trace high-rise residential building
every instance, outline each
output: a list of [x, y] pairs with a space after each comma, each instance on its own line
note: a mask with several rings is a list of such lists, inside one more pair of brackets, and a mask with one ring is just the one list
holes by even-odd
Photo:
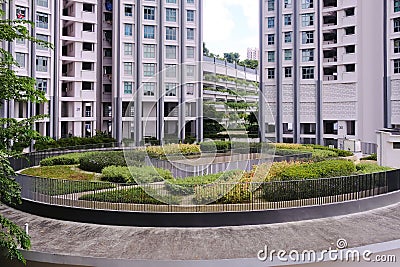
[[134, 138], [138, 144], [146, 137], [152, 137], [161, 140], [169, 139], [182, 140], [188, 135], [196, 136], [200, 140], [202, 125], [201, 117], [202, 79], [201, 61], [202, 57], [202, 0], [121, 0], [89, 0], [81, 1], [15, 0], [5, 6], [8, 18], [31, 20], [37, 24], [32, 33], [36, 37], [54, 44], [54, 50], [29, 43], [16, 41], [6, 47], [12, 52], [19, 63], [18, 74], [34, 77], [37, 81], [37, 87], [46, 91], [49, 102], [43, 105], [33, 106], [26, 103], [8, 103], [4, 108], [5, 115], [9, 117], [25, 117], [37, 113], [50, 114], [50, 118], [37, 125], [37, 129], [45, 134], [56, 138], [68, 136], [93, 136], [96, 130], [109, 132], [118, 140]]
[[[396, 10], [400, 8], [397, 0], [383, 1], [336, 0], [260, 0], [260, 32], [262, 85], [264, 100], [261, 107], [264, 121], [261, 125], [262, 137], [275, 139], [279, 141], [302, 143], [315, 143], [327, 145], [338, 145], [338, 139], [361, 139], [363, 151], [374, 150], [376, 142], [376, 130], [399, 122], [395, 116], [400, 110], [397, 106], [396, 95], [393, 90], [391, 96], [385, 94], [384, 80], [393, 87], [397, 87], [396, 76], [396, 49], [392, 47], [395, 42]], [[384, 126], [385, 102], [391, 103], [391, 122]], [[384, 56], [384, 43], [390, 48], [386, 60]], [[384, 23], [388, 23], [388, 35], [384, 36]]]
[[260, 49], [258, 48], [248, 48], [247, 51], [247, 59], [252, 60], [259, 60]]

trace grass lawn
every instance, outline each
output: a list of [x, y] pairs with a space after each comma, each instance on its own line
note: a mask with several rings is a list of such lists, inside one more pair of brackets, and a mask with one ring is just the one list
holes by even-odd
[[84, 181], [91, 181], [96, 179], [96, 175], [93, 173], [85, 172], [81, 170], [75, 165], [69, 165], [65, 166], [45, 166], [32, 168], [24, 170], [20, 173], [27, 175], [38, 177], [46, 178], [63, 179], [67, 180]]

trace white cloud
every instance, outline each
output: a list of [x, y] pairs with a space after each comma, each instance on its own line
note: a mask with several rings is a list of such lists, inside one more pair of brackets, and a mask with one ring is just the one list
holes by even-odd
[[[204, 0], [204, 40], [211, 51], [221, 55], [224, 52], [239, 52], [244, 60], [246, 56], [247, 52], [247, 47], [253, 47], [258, 45], [258, 30], [259, 26], [258, 13], [258, 0]], [[243, 11], [244, 17], [235, 17], [231, 9], [232, 7], [239, 8]], [[242, 24], [245, 23], [247, 28], [245, 32], [237, 30], [236, 25]]]

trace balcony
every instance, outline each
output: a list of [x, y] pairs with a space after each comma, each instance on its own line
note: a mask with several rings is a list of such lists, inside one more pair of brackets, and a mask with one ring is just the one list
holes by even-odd
[[336, 26], [338, 22], [337, 16], [337, 12], [328, 12], [323, 15], [323, 26], [326, 27], [332, 26]]

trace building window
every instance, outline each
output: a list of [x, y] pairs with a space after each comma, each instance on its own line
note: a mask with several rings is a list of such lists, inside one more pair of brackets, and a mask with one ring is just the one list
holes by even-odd
[[48, 29], [48, 23], [49, 19], [47, 14], [37, 12], [36, 17], [36, 27], [46, 29]]
[[36, 80], [36, 86], [37, 90], [44, 91], [42, 92], [47, 93], [47, 88], [48, 86], [47, 79], [43, 79], [39, 78], [37, 79]]
[[302, 7], [302, 9], [306, 9], [313, 8], [313, 0], [303, 0], [301, 1]]
[[303, 67], [302, 70], [302, 79], [314, 79], [314, 67]]
[[176, 22], [177, 14], [177, 10], [172, 8], [166, 8], [166, 21], [172, 22]]
[[195, 66], [189, 65], [187, 65], [186, 68], [186, 76], [189, 77], [194, 77], [195, 71]]
[[275, 24], [275, 20], [274, 17], [268, 17], [267, 22], [268, 20], [268, 28], [274, 28]]
[[124, 75], [129, 76], [131, 76], [133, 73], [133, 63], [129, 62], [125, 62], [124, 65]]
[[268, 62], [275, 62], [275, 52], [273, 51], [268, 51], [267, 56], [268, 54]]
[[292, 6], [292, 0], [284, 0], [284, 8], [291, 8]]
[[314, 61], [314, 49], [305, 49], [303, 50], [302, 51], [302, 61], [305, 62], [309, 62]]
[[290, 14], [285, 14], [284, 17], [284, 24], [285, 26], [289, 26], [292, 25], [292, 15]]
[[166, 3], [172, 3], [176, 4], [176, 0], [166, 0]]
[[292, 76], [292, 67], [286, 67], [284, 68], [285, 78], [291, 78]]
[[48, 0], [36, 0], [37, 5], [43, 7], [48, 7]]
[[267, 78], [270, 79], [274, 79], [275, 77], [275, 69], [273, 68], [269, 68], [267, 71]]
[[110, 103], [103, 103], [103, 116], [106, 117], [112, 117], [112, 104]]
[[400, 149], [400, 143], [398, 142], [394, 142], [393, 145], [393, 149], [397, 150]]
[[394, 42], [394, 53], [400, 53], [400, 39], [395, 39]]
[[48, 57], [38, 56], [36, 58], [36, 71], [43, 72], [47, 72], [48, 70]]
[[17, 6], [16, 9], [16, 18], [22, 20], [26, 19], [26, 17], [27, 9], [25, 7]]
[[124, 82], [124, 94], [132, 94], [133, 90], [133, 86], [132, 82]]
[[400, 10], [400, 0], [394, 0], [394, 12], [399, 12]]
[[[87, 3], [83, 3], [83, 10], [84, 12], [88, 12], [93, 13], [94, 11], [94, 5], [92, 4]], [[41, 0], [37, 0], [39, 1]]]
[[83, 41], [82, 47], [83, 51], [94, 51], [94, 43], [84, 42]]
[[88, 91], [88, 90], [90, 91], [94, 89], [94, 83], [92, 82], [87, 82], [83, 81], [82, 84], [82, 90]]
[[153, 77], [155, 74], [156, 64], [150, 63], [147, 63], [143, 64], [143, 75], [146, 77]]
[[394, 72], [395, 74], [399, 74], [400, 72], [400, 59], [395, 59], [394, 62]]
[[125, 36], [133, 36], [133, 25], [131, 24], [124, 24], [125, 32]]
[[25, 60], [26, 56], [25, 55], [27, 54], [23, 53], [18, 53], [18, 51], [15, 55], [15, 59], [17, 63], [20, 68], [25, 68]]
[[273, 34], [268, 34], [268, 38], [267, 36], [268, 41], [268, 45], [274, 45], [275, 41], [275, 35]]
[[177, 94], [176, 92], [177, 84], [173, 83], [166, 83], [165, 86], [165, 92], [166, 96], [176, 96]]
[[177, 49], [177, 47], [175, 46], [167, 45], [166, 48], [166, 58], [169, 59], [176, 59]]
[[394, 24], [394, 32], [400, 32], [400, 18], [395, 18], [393, 22]]
[[268, 0], [268, 11], [274, 11], [275, 7], [275, 0]]
[[195, 12], [192, 10], [187, 10], [187, 22], [194, 22], [195, 20]]
[[345, 31], [346, 35], [354, 35], [355, 33], [355, 27], [353, 26], [351, 27], [349, 27], [345, 28]]
[[284, 35], [285, 41], [284, 39], [285, 43], [291, 43], [292, 41], [292, 32], [285, 32]]
[[104, 48], [103, 51], [104, 57], [112, 57], [112, 49], [110, 48]]
[[144, 28], [144, 38], [147, 39], [154, 39], [155, 37], [155, 26], [149, 25], [145, 25]]
[[134, 16], [133, 15], [133, 6], [130, 4], [125, 4], [124, 6], [125, 16], [130, 17]]
[[192, 28], [188, 28], [187, 31], [187, 40], [194, 40], [194, 31], [196, 31]]
[[190, 4], [194, 4], [194, 0], [187, 0], [187, 3]]
[[[49, 38], [49, 36], [41, 34], [36, 34], [36, 39], [37, 39], [44, 42], [48, 42]], [[36, 43], [36, 49], [41, 50], [48, 50], [48, 47], [44, 45], [39, 44], [41, 43]]]
[[166, 27], [166, 40], [176, 40], [177, 38], [176, 33], [177, 31], [175, 27]]
[[143, 83], [143, 92], [144, 96], [154, 96], [155, 92], [155, 83]]
[[156, 56], [156, 51], [155, 53], [156, 47], [155, 45], [145, 44], [143, 47], [144, 58], [155, 58]]
[[284, 52], [284, 58], [287, 62], [288, 61], [292, 60], [292, 50], [290, 49], [285, 49]]
[[155, 8], [153, 7], [146, 7], [145, 5], [144, 10], [144, 19], [147, 20], [155, 20]]
[[82, 70], [87, 71], [93, 71], [94, 69], [94, 64], [91, 62], [82, 62]]
[[186, 50], [186, 54], [187, 58], [195, 58], [195, 48], [193, 47], [187, 47]]
[[189, 95], [194, 95], [195, 85], [193, 84], [187, 84], [186, 87], [186, 94]]
[[124, 55], [133, 55], [133, 44], [131, 43], [124, 43]]
[[176, 65], [170, 64], [168, 64], [164, 67], [166, 68], [165, 73], [166, 71], [166, 77], [169, 78], [176, 78], [177, 75], [176, 74], [177, 72]]
[[314, 24], [314, 14], [310, 14], [312, 13], [308, 14], [304, 14], [300, 16], [302, 16], [302, 26], [304, 27], [313, 26]]
[[95, 26], [94, 24], [90, 23], [83, 23], [83, 31], [90, 32], [94, 32]]
[[308, 31], [306, 32], [302, 32], [302, 44], [310, 44], [314, 43], [314, 32], [312, 31]]

